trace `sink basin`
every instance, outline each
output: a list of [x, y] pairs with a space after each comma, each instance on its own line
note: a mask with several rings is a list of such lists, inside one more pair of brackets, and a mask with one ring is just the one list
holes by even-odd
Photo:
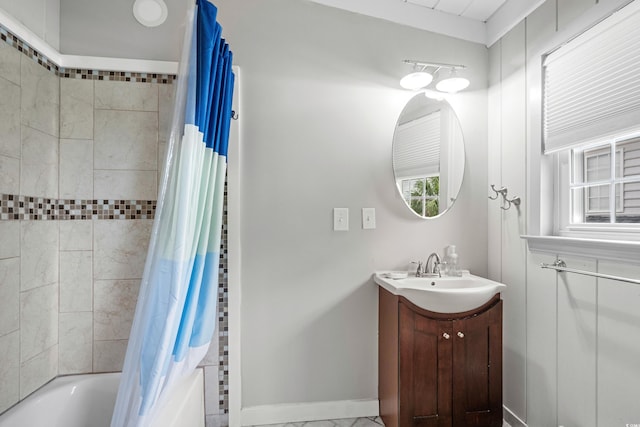
[[484, 278], [465, 273], [460, 277], [420, 277], [410, 276], [399, 279], [391, 279], [388, 272], [375, 272], [374, 280], [377, 284], [392, 293], [406, 298], [417, 306], [430, 311], [442, 313], [457, 313], [472, 310], [481, 306], [487, 302], [497, 293], [502, 291], [507, 285]]

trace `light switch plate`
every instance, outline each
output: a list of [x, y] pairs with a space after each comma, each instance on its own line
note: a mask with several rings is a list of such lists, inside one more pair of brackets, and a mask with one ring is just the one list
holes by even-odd
[[375, 229], [376, 227], [375, 208], [362, 208], [362, 225], [363, 229]]
[[333, 212], [334, 216], [334, 231], [349, 231], [349, 208], [334, 208]]

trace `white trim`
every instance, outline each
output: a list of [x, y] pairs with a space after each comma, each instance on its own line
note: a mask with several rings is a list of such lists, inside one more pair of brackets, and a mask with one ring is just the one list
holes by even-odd
[[522, 238], [527, 240], [530, 252], [556, 255], [571, 256], [636, 264], [640, 263], [640, 243], [627, 241], [605, 240], [582, 238], [574, 238], [555, 236], [539, 236], [523, 235]]
[[178, 62], [168, 61], [143, 60], [135, 59], [64, 55], [50, 45], [25, 26], [0, 8], [0, 23], [17, 37], [54, 63], [60, 67], [65, 68], [74, 68], [98, 70], [166, 74], [177, 74], [178, 68]]
[[503, 406], [504, 412], [503, 410], [504, 420], [512, 427], [527, 427], [526, 423], [522, 420], [516, 415], [508, 408], [505, 406]]
[[60, 65], [62, 56], [56, 49], [52, 47], [24, 25], [2, 9], [0, 9], [0, 23], [11, 32], [39, 52], [58, 65]]
[[301, 422], [366, 417], [373, 417], [379, 415], [379, 402], [376, 398], [367, 400], [351, 400], [324, 402], [300, 403], [257, 406], [242, 409], [242, 426], [277, 424], [281, 424], [293, 422]]
[[[242, 137], [241, 126], [242, 115], [238, 114], [238, 120], [232, 120], [229, 139], [228, 174], [227, 214], [228, 240], [228, 340], [229, 398], [229, 426], [233, 427], [241, 424], [242, 393], [241, 360], [241, 258], [242, 254], [241, 247], [241, 167]], [[238, 112], [240, 104], [240, 70], [238, 66], [232, 66], [235, 77], [235, 82], [233, 102], [233, 109]]]
[[66, 55], [60, 55], [61, 63], [57, 63], [60, 67], [83, 69], [111, 71], [118, 71], [148, 73], [167, 74], [177, 74], [178, 70], [178, 62], [119, 58]]
[[383, 0], [311, 0], [312, 2], [361, 14], [432, 32], [485, 45], [486, 37], [485, 23], [477, 20], [442, 12], [408, 2]]
[[486, 22], [486, 37], [485, 44], [489, 47], [499, 40], [547, 0], [540, 0], [532, 2], [529, 0], [507, 0]]

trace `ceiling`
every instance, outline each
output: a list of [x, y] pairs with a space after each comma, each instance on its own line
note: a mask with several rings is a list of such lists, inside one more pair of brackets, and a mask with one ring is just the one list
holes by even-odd
[[418, 28], [490, 46], [546, 0], [310, 0], [317, 3]]
[[[149, 59], [165, 61], [174, 61], [178, 59], [184, 32], [184, 13], [195, 0], [165, 0], [169, 13], [167, 21], [159, 27], [147, 28], [140, 25], [134, 19], [131, 7], [133, 0], [60, 0], [60, 50], [62, 54], [73, 55]], [[308, 1], [421, 29], [489, 46], [541, 4], [545, 0], [299, 0]], [[0, 0], [1, 3], [15, 0]], [[42, 2], [47, 0], [29, 0]]]
[[410, 3], [429, 8], [440, 12], [447, 13], [480, 21], [485, 22], [507, 1], [505, 0], [404, 0], [405, 3]]

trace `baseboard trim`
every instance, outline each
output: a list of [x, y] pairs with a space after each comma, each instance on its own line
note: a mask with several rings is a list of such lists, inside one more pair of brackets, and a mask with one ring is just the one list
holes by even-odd
[[352, 400], [321, 402], [286, 404], [257, 406], [244, 408], [241, 411], [241, 426], [276, 424], [295, 422], [315, 421], [347, 418], [370, 417], [379, 416], [379, 403], [377, 399], [369, 400]]
[[518, 417], [510, 410], [505, 406], [503, 406], [503, 412], [504, 420], [512, 427], [527, 427], [526, 423], [523, 421]]

